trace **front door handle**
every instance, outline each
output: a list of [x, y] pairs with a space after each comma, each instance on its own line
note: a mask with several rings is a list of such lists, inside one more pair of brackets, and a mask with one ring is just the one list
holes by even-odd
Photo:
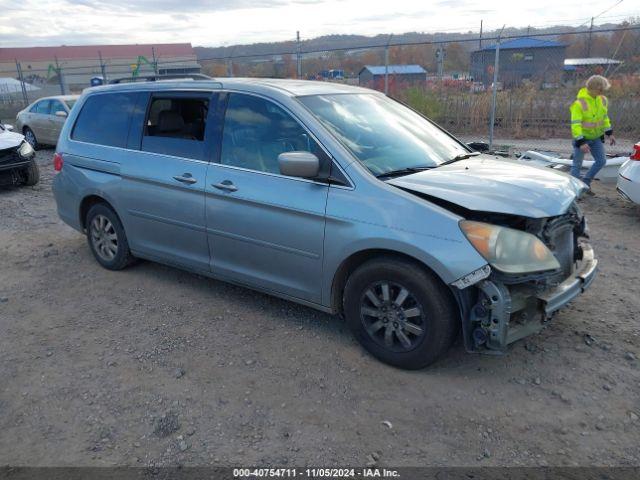
[[194, 178], [193, 178], [191, 174], [187, 173], [186, 173], [181, 176], [174, 176], [173, 179], [182, 183], [189, 184], [194, 184], [198, 181]]
[[212, 184], [213, 187], [222, 190], [233, 192], [238, 190], [236, 186], [230, 180], [226, 180], [224, 181], [216, 184]]

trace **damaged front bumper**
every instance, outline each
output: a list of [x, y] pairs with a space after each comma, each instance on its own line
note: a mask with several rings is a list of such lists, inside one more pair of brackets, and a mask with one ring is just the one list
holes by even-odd
[[552, 286], [539, 282], [530, 281], [517, 284], [509, 284], [492, 274], [487, 278], [478, 282], [475, 286], [476, 295], [470, 296], [471, 289], [467, 288], [466, 303], [468, 308], [462, 308], [463, 318], [463, 331], [467, 350], [473, 351], [504, 352], [509, 344], [541, 330], [554, 313], [586, 290], [594, 279], [597, 271], [597, 264], [592, 247], [586, 243], [582, 243], [580, 247], [582, 251], [577, 267], [569, 277]]

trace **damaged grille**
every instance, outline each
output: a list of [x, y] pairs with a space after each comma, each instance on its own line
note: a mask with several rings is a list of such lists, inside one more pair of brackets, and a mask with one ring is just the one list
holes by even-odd
[[582, 225], [582, 216], [575, 204], [566, 215], [551, 218], [547, 220], [538, 236], [539, 236], [550, 250], [558, 261], [560, 265], [560, 271], [557, 276], [557, 280], [561, 281], [570, 276], [574, 271], [577, 258], [577, 243], [578, 237], [584, 233], [581, 229]]
[[5, 149], [0, 150], [0, 165], [6, 164], [10, 164], [18, 162], [23, 160], [19, 156], [18, 151], [16, 147]]
[[563, 226], [556, 228], [549, 232], [548, 236], [549, 240], [545, 242], [560, 264], [562, 273], [562, 279], [567, 277], [573, 272], [575, 255], [574, 248], [575, 244], [573, 226], [574, 225], [568, 224], [563, 225]]

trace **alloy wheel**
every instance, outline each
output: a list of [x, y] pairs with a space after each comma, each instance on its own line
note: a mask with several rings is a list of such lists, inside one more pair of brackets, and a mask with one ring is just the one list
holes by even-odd
[[95, 251], [102, 259], [108, 262], [112, 261], [115, 257], [118, 251], [118, 238], [114, 227], [110, 220], [104, 215], [98, 214], [92, 219], [90, 227], [90, 238]]
[[29, 129], [28, 128], [25, 132], [24, 137], [25, 135], [25, 139], [34, 149], [36, 146], [36, 139], [34, 133]]
[[360, 312], [361, 320], [369, 336], [382, 347], [397, 352], [405, 352], [414, 349], [422, 340], [426, 332], [426, 319], [422, 306], [410, 289], [397, 283], [385, 281], [380, 281], [370, 285], [363, 293], [360, 304]]

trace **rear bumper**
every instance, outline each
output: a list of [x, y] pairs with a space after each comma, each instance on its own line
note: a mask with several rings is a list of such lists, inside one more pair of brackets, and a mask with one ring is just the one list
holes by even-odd
[[617, 189], [618, 194], [625, 200], [638, 204], [640, 204], [640, 183], [634, 182], [628, 178], [618, 174]]

